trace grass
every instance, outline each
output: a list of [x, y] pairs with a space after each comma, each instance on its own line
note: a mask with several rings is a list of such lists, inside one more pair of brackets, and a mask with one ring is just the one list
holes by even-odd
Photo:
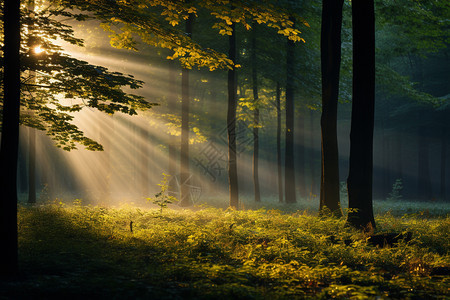
[[368, 244], [365, 236], [344, 226], [346, 219], [321, 218], [303, 211], [285, 212], [274, 209], [236, 211], [213, 208], [204, 208], [195, 210], [165, 209], [160, 213], [159, 209], [141, 209], [133, 207], [111, 208], [84, 206], [79, 202], [70, 207], [57, 203], [31, 207], [19, 206], [19, 248], [21, 275], [17, 280], [0, 282], [0, 299], [247, 299], [367, 299], [448, 299], [450, 295], [450, 216], [431, 216], [430, 211], [398, 217], [397, 213], [389, 212], [376, 215], [378, 232], [412, 232], [412, 241], [401, 241], [394, 247], [374, 247]]

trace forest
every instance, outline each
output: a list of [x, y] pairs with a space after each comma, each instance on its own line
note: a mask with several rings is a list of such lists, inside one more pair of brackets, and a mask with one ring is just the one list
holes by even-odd
[[0, 2], [1, 83], [0, 208], [2, 247], [0, 299], [51, 299], [60, 297], [98, 299], [212, 299], [445, 299], [450, 296], [450, 224], [449, 143], [450, 73], [449, 49], [450, 3], [440, 0], [258, 0], [10, 0]]

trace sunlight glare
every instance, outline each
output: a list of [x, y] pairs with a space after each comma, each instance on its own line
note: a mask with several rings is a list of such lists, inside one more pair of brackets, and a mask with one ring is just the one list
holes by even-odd
[[45, 51], [42, 47], [41, 45], [37, 45], [39, 46], [35, 46], [33, 49], [33, 50], [35, 54], [39, 54]]

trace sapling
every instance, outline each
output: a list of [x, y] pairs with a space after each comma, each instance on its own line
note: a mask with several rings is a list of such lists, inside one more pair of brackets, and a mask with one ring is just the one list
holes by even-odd
[[393, 201], [397, 201], [401, 199], [402, 197], [401, 192], [403, 188], [402, 179], [399, 178], [398, 180], [397, 178], [392, 187], [392, 191], [389, 195], [387, 199], [388, 200]]
[[169, 204], [178, 201], [176, 197], [168, 195], [168, 189], [169, 185], [168, 184], [170, 176], [171, 175], [164, 174], [163, 172], [163, 178], [161, 182], [161, 183], [157, 185], [161, 188], [159, 192], [152, 198], [145, 198], [149, 201], [153, 201], [152, 202], [160, 207], [160, 213], [162, 214], [164, 208], [166, 208], [168, 203]]

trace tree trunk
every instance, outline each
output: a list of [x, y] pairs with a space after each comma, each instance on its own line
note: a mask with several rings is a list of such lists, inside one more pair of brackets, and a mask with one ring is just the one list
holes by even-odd
[[0, 235], [2, 238], [2, 267], [0, 268], [1, 276], [10, 278], [18, 273], [18, 247], [17, 224], [17, 172], [19, 129], [20, 97], [20, 57], [19, 53], [20, 47], [20, 1], [9, 0], [4, 2], [3, 10], [4, 20], [4, 63], [3, 90], [4, 94], [3, 105], [3, 114], [0, 156], [0, 190], [2, 194], [0, 202]]
[[375, 224], [373, 212], [372, 193], [373, 165], [373, 140], [374, 118], [375, 86], [375, 29], [374, 0], [352, 0], [352, 7], [353, 35], [353, 94], [350, 142], [349, 174], [347, 180], [349, 203], [349, 212], [347, 220], [348, 224], [356, 228], [359, 228], [369, 232], [375, 228]]
[[402, 156], [403, 156], [402, 149], [402, 134], [397, 133], [395, 138], [394, 141], [394, 148], [395, 146], [394, 152], [395, 158], [396, 156], [395, 163], [395, 169], [396, 179], [403, 179], [403, 175]]
[[[228, 71], [228, 100], [227, 123], [228, 149], [228, 176], [230, 197], [229, 202], [230, 207], [238, 209], [239, 200], [238, 189], [237, 161], [236, 144], [236, 119], [237, 97], [237, 83], [235, 66]], [[229, 37], [229, 58], [236, 64], [236, 41], [235, 24], [231, 25], [232, 29], [232, 33]]]
[[36, 204], [36, 134], [35, 129], [30, 127], [28, 130], [29, 137], [28, 150], [28, 204]]
[[253, 181], [255, 202], [260, 202], [261, 200], [260, 194], [259, 173], [258, 167], [259, 161], [259, 119], [260, 115], [258, 90], [257, 71], [256, 46], [256, 24], [253, 24], [252, 39], [252, 50], [251, 54], [252, 68], [252, 78], [254, 103], [255, 107], [254, 106], [253, 135]]
[[18, 190], [18, 195], [27, 193], [28, 191], [28, 148], [21, 145], [27, 145], [29, 144], [25, 144], [25, 137], [28, 138], [28, 131], [26, 135], [22, 134], [21, 128], [19, 128], [19, 139], [18, 166], [18, 180], [17, 184]]
[[445, 127], [443, 127], [441, 133], [441, 158], [440, 169], [441, 167], [440, 174], [440, 197], [441, 201], [446, 201], [446, 169], [447, 161], [446, 157], [447, 151], [447, 137]]
[[297, 180], [299, 192], [299, 196], [302, 198], [306, 198], [307, 195], [305, 179], [306, 175], [305, 174], [305, 148], [304, 144], [305, 140], [304, 138], [305, 124], [305, 118], [304, 120], [305, 113], [305, 109], [300, 109], [300, 114], [297, 119], [295, 133], [296, 131], [296, 144], [297, 148], [296, 152], [297, 168], [298, 168], [297, 172], [298, 178]]
[[327, 209], [337, 216], [341, 216], [340, 199], [339, 170], [339, 161], [337, 131], [337, 113], [339, 89], [339, 77], [341, 57], [341, 38], [342, 12], [343, 0], [336, 1], [332, 0], [324, 0], [322, 14], [321, 45], [322, 98], [321, 137], [322, 158], [321, 163], [322, 168], [321, 177], [320, 200], [320, 212], [322, 213]]
[[278, 190], [279, 202], [282, 203], [283, 201], [283, 189], [282, 168], [282, 164], [281, 141], [281, 87], [279, 82], [277, 82], [276, 91], [276, 99], [277, 121], [277, 137], [276, 141], [277, 155], [277, 168], [278, 174], [277, 178], [278, 186]]
[[112, 169], [111, 162], [112, 160], [111, 155], [112, 141], [114, 140], [112, 126], [112, 116], [108, 115], [104, 117], [102, 122], [98, 122], [97, 127], [99, 134], [99, 140], [103, 147], [103, 151], [100, 153], [98, 153], [99, 157], [99, 165], [101, 165], [102, 170], [98, 169], [98, 182], [99, 200], [102, 205], [111, 205], [111, 183]]
[[296, 203], [295, 178], [294, 153], [294, 90], [295, 54], [295, 45], [293, 41], [288, 39], [287, 42], [287, 59], [286, 61], [287, 65], [286, 72], [287, 70], [286, 93], [286, 124], [285, 147], [285, 199], [286, 203]]
[[429, 146], [430, 142], [426, 128], [420, 126], [418, 134], [418, 173], [417, 180], [418, 178], [417, 187], [417, 194], [420, 200], [424, 200], [428, 201], [432, 200], [432, 188], [430, 175], [429, 150]]
[[310, 198], [312, 199], [313, 197], [316, 193], [316, 165], [315, 161], [316, 161], [315, 139], [314, 111], [310, 109], [310, 119], [309, 140], [309, 145], [310, 149], [309, 152], [309, 156], [310, 180]]
[[141, 181], [141, 194], [144, 198], [149, 196], [150, 174], [150, 156], [148, 152], [149, 148], [148, 146], [151, 140], [149, 132], [146, 127], [147, 123], [145, 122], [140, 129], [141, 133], [139, 144], [140, 144], [141, 168], [142, 166]]
[[[28, 128], [29, 139], [28, 148], [29, 146], [28, 152], [29, 156], [28, 163], [28, 204], [36, 204], [36, 135], [35, 128]], [[29, 71], [30, 75], [31, 83], [34, 84], [36, 83], [36, 74], [35, 70]], [[35, 7], [34, 1], [29, 1], [28, 6], [29, 10], [34, 12]], [[30, 29], [33, 30], [34, 24], [32, 24]], [[34, 19], [34, 13], [30, 16]], [[34, 47], [36, 45], [29, 45], [30, 47]], [[29, 112], [32, 113], [32, 111]]]
[[382, 138], [381, 142], [382, 148], [381, 155], [382, 153], [382, 190], [381, 188], [382, 194], [382, 198], [385, 199], [387, 198], [392, 188], [392, 184], [393, 182], [390, 175], [390, 137], [386, 135], [384, 130], [382, 130]]
[[[181, 145], [180, 150], [181, 154], [180, 159], [180, 201], [179, 205], [184, 207], [189, 206], [192, 204], [190, 197], [190, 190], [188, 184], [190, 179], [189, 162], [189, 111], [190, 99], [189, 76], [189, 70], [186, 68], [182, 68], [182, 101], [181, 124]], [[192, 30], [193, 16], [191, 13], [186, 21], [186, 33], [190, 38], [192, 35]]]
[[[170, 135], [168, 141], [168, 175], [170, 175], [170, 179], [168, 188], [171, 194], [169, 195], [179, 197], [178, 193], [178, 187], [176, 183], [177, 167], [177, 139], [175, 135]], [[168, 104], [169, 112], [174, 114], [176, 110], [177, 99], [178, 97], [176, 80], [177, 72], [178, 68], [173, 61], [170, 65], [169, 74], [169, 79]]]

